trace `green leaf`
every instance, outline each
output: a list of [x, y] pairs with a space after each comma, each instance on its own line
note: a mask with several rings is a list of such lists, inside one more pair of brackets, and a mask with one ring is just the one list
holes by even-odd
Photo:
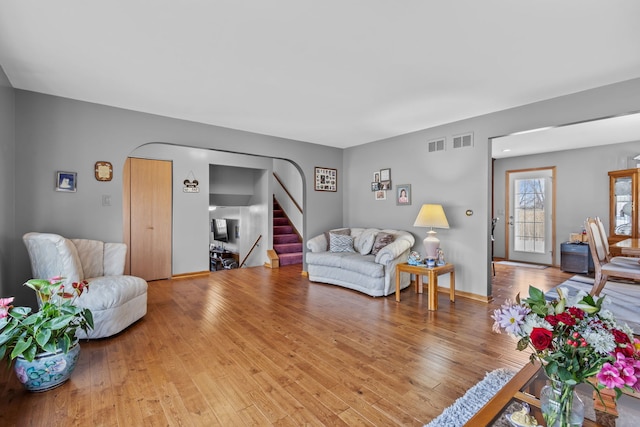
[[86, 320], [86, 322], [90, 329], [93, 329], [94, 325], [94, 322], [91, 310], [90, 311], [87, 307], [85, 310], [84, 308], [84, 316]]
[[9, 313], [10, 316], [14, 318], [19, 318], [23, 317], [27, 315], [31, 312], [31, 308], [29, 307], [24, 307], [21, 306], [17, 307], [13, 307]]
[[14, 347], [10, 357], [14, 359], [19, 355], [23, 355], [29, 348], [32, 344], [32, 337], [29, 337], [26, 341], [23, 339], [19, 339], [16, 343], [15, 347]]
[[59, 330], [67, 326], [73, 320], [73, 316], [71, 315], [65, 315], [63, 316], [57, 317], [49, 320], [42, 326], [49, 328], [53, 330]]
[[529, 299], [533, 300], [537, 302], [545, 302], [544, 297], [544, 293], [540, 290], [530, 285], [529, 290]]
[[34, 360], [36, 353], [37, 348], [35, 345], [31, 345], [23, 354], [23, 357], [30, 362]]
[[44, 328], [40, 329], [39, 329], [36, 335], [36, 341], [42, 348], [48, 342], [51, 337], [52, 333], [50, 329]]
[[65, 354], [68, 353], [69, 350], [71, 346], [71, 340], [69, 336], [65, 334], [63, 337], [62, 344], [62, 349]]
[[528, 347], [529, 339], [527, 336], [525, 336], [518, 341], [517, 346], [517, 350], [522, 351], [526, 349]]

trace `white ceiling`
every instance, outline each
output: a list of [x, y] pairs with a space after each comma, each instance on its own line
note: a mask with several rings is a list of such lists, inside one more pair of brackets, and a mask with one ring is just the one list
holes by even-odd
[[15, 88], [337, 147], [348, 147], [633, 78], [640, 77], [640, 1], [634, 0], [603, 1], [599, 0], [459, 0], [455, 1], [393, 0], [207, 0], [119, 0], [103, 1], [65, 0], [1, 1], [0, 6], [0, 63]]
[[635, 113], [563, 126], [530, 130], [507, 136], [492, 139], [492, 157], [496, 159], [542, 153], [628, 142], [640, 141], [640, 113]]

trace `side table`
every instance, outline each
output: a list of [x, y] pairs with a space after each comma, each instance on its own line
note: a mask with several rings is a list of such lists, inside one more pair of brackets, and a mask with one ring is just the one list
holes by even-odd
[[425, 266], [415, 266], [405, 263], [396, 265], [396, 301], [400, 302], [400, 275], [402, 272], [416, 275], [416, 292], [421, 294], [423, 290], [422, 275], [428, 275], [428, 310], [437, 310], [438, 306], [438, 300], [437, 296], [438, 288], [438, 276], [444, 274], [450, 273], [450, 301], [455, 303], [455, 269], [453, 264], [448, 263], [442, 266], [438, 266], [430, 268]]

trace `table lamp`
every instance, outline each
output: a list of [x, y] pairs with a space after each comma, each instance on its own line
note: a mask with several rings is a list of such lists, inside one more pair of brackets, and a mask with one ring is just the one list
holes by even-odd
[[437, 232], [432, 229], [435, 228], [449, 229], [449, 225], [442, 206], [437, 204], [423, 204], [414, 223], [414, 227], [430, 227], [430, 229], [427, 233], [427, 237], [422, 241], [426, 252], [426, 258], [435, 259], [437, 256], [437, 251], [440, 245], [440, 241], [436, 236]]

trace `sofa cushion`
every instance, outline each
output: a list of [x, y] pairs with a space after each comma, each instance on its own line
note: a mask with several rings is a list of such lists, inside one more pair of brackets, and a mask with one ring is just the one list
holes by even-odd
[[85, 239], [70, 239], [76, 247], [82, 266], [84, 277], [87, 278], [99, 277], [104, 275], [104, 244], [102, 241]]
[[344, 270], [354, 271], [365, 275], [378, 278], [379, 277], [384, 277], [384, 266], [374, 262], [374, 255], [362, 255], [353, 253], [342, 257], [341, 262], [341, 268]]
[[370, 253], [372, 249], [377, 235], [380, 230], [371, 228], [362, 231], [354, 240], [354, 249], [364, 256]]
[[388, 233], [381, 232], [377, 234], [374, 242], [373, 247], [371, 251], [371, 254], [375, 255], [383, 248], [395, 240], [395, 235]]
[[330, 252], [354, 252], [353, 241], [353, 237], [349, 235], [337, 234], [330, 232]]
[[374, 255], [361, 255], [356, 252], [344, 252], [340, 253], [324, 252], [319, 252], [315, 253], [309, 252], [306, 255], [306, 260], [308, 264], [320, 266], [339, 268], [346, 271], [353, 271], [371, 277], [384, 277], [385, 272], [383, 264], [374, 263]]
[[76, 305], [96, 311], [105, 310], [123, 305], [126, 302], [146, 293], [148, 285], [143, 279], [133, 276], [104, 276], [87, 279], [89, 283], [89, 290], [76, 299]]

